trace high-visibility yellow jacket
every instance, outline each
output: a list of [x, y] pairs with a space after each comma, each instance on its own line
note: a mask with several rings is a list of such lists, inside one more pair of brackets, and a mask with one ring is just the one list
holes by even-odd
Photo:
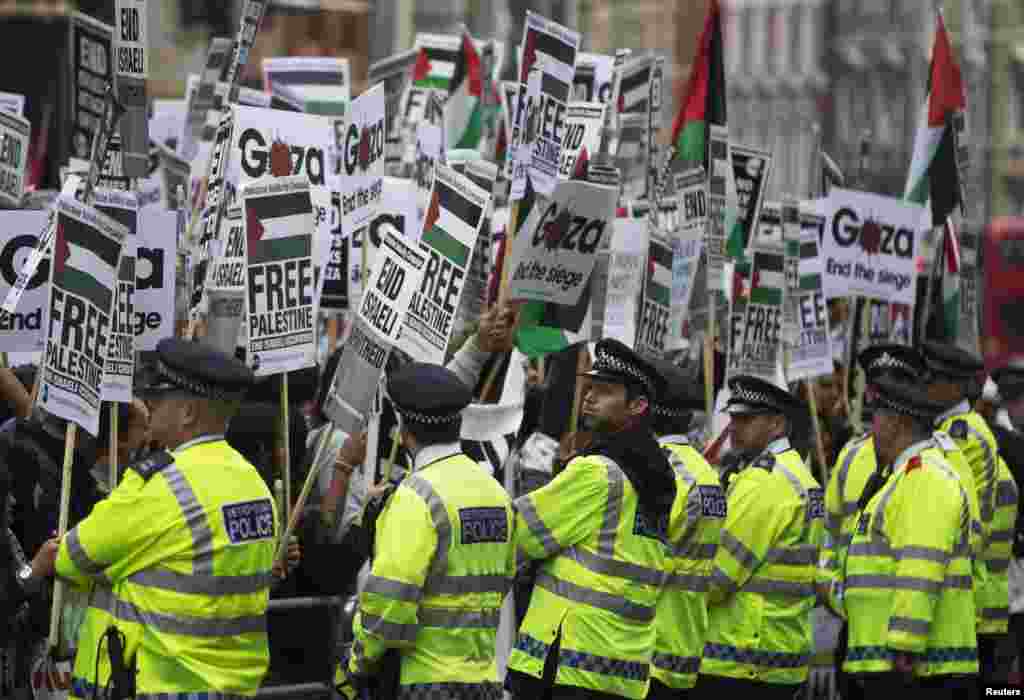
[[970, 554], [970, 515], [966, 490], [931, 438], [914, 444], [895, 460], [891, 477], [861, 512], [844, 567], [844, 603], [849, 624], [849, 643], [844, 669], [850, 673], [875, 673], [892, 671], [894, 652], [914, 653], [916, 675], [974, 674], [978, 670]]
[[980, 515], [982, 535], [986, 540], [991, 529], [996, 505], [996, 487], [998, 479], [998, 446], [993, 434], [982, 416], [969, 408], [969, 402], [965, 401], [953, 408], [938, 419], [938, 429], [952, 437], [963, 453], [972, 472]]
[[825, 544], [822, 548], [818, 574], [818, 583], [827, 586], [835, 580], [841, 562], [849, 545], [857, 518], [859, 500], [868, 481], [876, 469], [873, 435], [868, 434], [851, 439], [843, 448], [831, 473], [825, 493], [825, 523], [826, 533]]
[[728, 512], [712, 569], [709, 593], [710, 616], [708, 638], [701, 665], [701, 673], [782, 684], [798, 684], [806, 680], [812, 645], [810, 612], [815, 603], [814, 581], [823, 532], [824, 496], [821, 488], [787, 439], [781, 437], [732, 479], [727, 489]]
[[1008, 569], [1012, 551], [1017, 516], [1018, 490], [1015, 480], [1004, 459], [1000, 456], [998, 462], [995, 511], [989, 536], [982, 555], [989, 576], [976, 597], [976, 603], [979, 607], [978, 634], [1004, 634], [1008, 631], [1009, 609], [1009, 590]]
[[57, 574], [79, 586], [91, 586], [90, 603], [80, 630], [70, 696], [86, 700], [105, 688], [111, 672], [104, 632], [113, 625], [125, 635], [127, 658], [135, 657], [137, 665], [136, 690], [140, 698], [166, 697], [173, 700], [214, 692], [234, 696], [254, 696], [269, 664], [265, 618], [275, 546], [276, 513], [272, 496], [255, 468], [217, 434], [192, 440], [170, 453], [162, 452], [127, 470], [121, 484], [63, 539], [57, 558]]
[[651, 676], [670, 688], [682, 689], [694, 687], [707, 634], [708, 618], [706, 595], [710, 570], [726, 513], [726, 498], [717, 473], [696, 449], [690, 446], [685, 436], [665, 436], [658, 442], [670, 452], [670, 460], [676, 476], [676, 494], [669, 525], [669, 540], [672, 547], [668, 583], [657, 604], [655, 622], [657, 639], [652, 661]]
[[509, 669], [540, 678], [546, 658], [556, 638], [561, 634], [555, 683], [592, 689], [637, 700], [646, 696], [655, 637], [655, 608], [667, 577], [668, 549], [668, 516], [660, 523], [650, 523], [638, 509], [638, 495], [622, 470], [611, 458], [588, 455], [575, 457], [549, 484], [515, 500], [517, 522], [515, 535], [518, 548], [527, 558], [543, 560], [528, 609], [509, 660]]
[[452, 685], [486, 687], [499, 692], [495, 656], [496, 635], [502, 603], [514, 575], [515, 555], [512, 536], [513, 516], [511, 500], [500, 484], [454, 444], [426, 446], [416, 455], [415, 469], [396, 489], [377, 520], [372, 569], [360, 597], [359, 610], [354, 623], [355, 642], [348, 666], [353, 673], [371, 675], [377, 662], [388, 649], [401, 649], [400, 692], [425, 696]]

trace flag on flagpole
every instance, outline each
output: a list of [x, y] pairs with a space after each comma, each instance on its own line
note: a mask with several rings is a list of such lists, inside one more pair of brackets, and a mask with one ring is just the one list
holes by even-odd
[[672, 137], [677, 159], [701, 162], [707, 172], [711, 172], [708, 161], [709, 126], [713, 125], [727, 125], [726, 90], [721, 23], [721, 13], [718, 0], [711, 0], [709, 10], [698, 43], [697, 51], [680, 109], [675, 118]]
[[943, 323], [947, 337], [954, 338], [958, 337], [960, 313], [960, 276], [961, 262], [960, 247], [956, 232], [951, 220], [947, 218], [945, 225], [944, 246], [943, 254], [944, 260], [944, 272], [942, 279]]
[[483, 81], [480, 57], [470, 36], [463, 32], [460, 51], [449, 86], [449, 95], [443, 109], [444, 117], [445, 136], [450, 147], [475, 149], [479, 146], [483, 133], [483, 107], [482, 103]]
[[443, 48], [432, 46], [421, 46], [413, 70], [412, 80], [414, 87], [436, 89], [447, 91], [454, 72], [454, 66], [458, 59], [458, 54]]
[[966, 109], [966, 98], [959, 67], [955, 60], [940, 10], [937, 16], [925, 103], [921, 112], [905, 192], [904, 199], [923, 205], [931, 200], [932, 226], [942, 226], [956, 205], [963, 205], [956, 150], [957, 135], [953, 131], [963, 129], [963, 116]]

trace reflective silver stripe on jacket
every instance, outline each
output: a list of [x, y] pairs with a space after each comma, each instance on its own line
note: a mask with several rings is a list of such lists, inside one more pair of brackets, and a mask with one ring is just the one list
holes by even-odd
[[589, 552], [581, 547], [575, 545], [564, 553], [567, 556], [582, 566], [595, 573], [627, 579], [636, 583], [658, 586], [662, 585], [667, 575], [665, 572]]
[[848, 590], [857, 588], [878, 589], [912, 590], [928, 593], [935, 593], [942, 588], [954, 588], [970, 590], [972, 586], [972, 579], [970, 575], [960, 576], [948, 575], [941, 581], [916, 577], [906, 577], [891, 575], [873, 574], [847, 576], [845, 585]]
[[363, 628], [368, 632], [386, 641], [402, 643], [411, 643], [415, 641], [418, 631], [418, 623], [397, 623], [391, 622], [379, 616], [360, 611], [360, 620]]
[[422, 596], [423, 590], [417, 585], [371, 574], [367, 579], [363, 590], [364, 594], [370, 593], [391, 599], [407, 602], [418, 602]]
[[[703, 511], [699, 489], [694, 489], [697, 479], [687, 467], [684, 461], [673, 451], [665, 447], [665, 452], [676, 476], [683, 481], [687, 488], [686, 515], [686, 523], [677, 541], [672, 543], [672, 555], [676, 557], [683, 556], [695, 532]], [[675, 444], [662, 441], [661, 445]]]
[[709, 577], [704, 575], [692, 574], [673, 574], [668, 578], [667, 585], [683, 591], [700, 593], [707, 592], [709, 585]]
[[160, 473], [166, 480], [171, 491], [178, 502], [184, 519], [192, 535], [192, 565], [194, 574], [213, 575], [213, 534], [204, 509], [187, 479], [178, 466], [173, 463], [163, 469]]
[[[69, 556], [81, 573], [109, 585], [109, 580], [104, 573], [105, 565], [91, 559], [83, 549], [77, 527], [68, 531], [64, 540]], [[0, 507], [6, 507], [6, 504], [0, 504]]]
[[1015, 482], [1008, 480], [1000, 480], [997, 485], [996, 498], [996, 507], [1007, 507], [1016, 505], [1018, 501], [1018, 490]]
[[818, 560], [819, 548], [813, 545], [799, 545], [791, 547], [779, 547], [769, 549], [765, 557], [765, 562], [796, 566], [816, 564]]
[[985, 464], [984, 472], [986, 485], [982, 493], [981, 512], [982, 523], [990, 523], [994, 514], [994, 501], [995, 497], [994, 490], [996, 488], [997, 472], [996, 458], [992, 451], [990, 446], [979, 431], [974, 428], [969, 422], [963, 419], [969, 433], [977, 439], [981, 446], [984, 454]]
[[539, 516], [529, 494], [517, 498], [513, 504], [514, 509], [522, 516], [529, 530], [540, 542], [547, 558], [559, 553], [560, 548], [552, 533]]
[[452, 527], [445, 504], [428, 481], [415, 474], [406, 478], [402, 485], [407, 487], [423, 499], [428, 508], [435, 529], [437, 540], [436, 550], [432, 558], [424, 588], [430, 588], [433, 579], [441, 578], [447, 572], [447, 561], [452, 539]]
[[652, 656], [651, 662], [653, 666], [668, 672], [678, 674], [697, 674], [700, 664], [700, 657], [687, 657], [655, 652]]
[[133, 584], [181, 593], [211, 596], [240, 595], [256, 593], [268, 590], [274, 581], [271, 573], [263, 574], [228, 576], [219, 576], [199, 574], [183, 574], [162, 568], [153, 568], [140, 571], [128, 576], [126, 580]]
[[996, 558], [994, 559], [989, 559], [985, 561], [988, 571], [997, 574], [1003, 574], [1008, 570], [1009, 560], [1008, 558]]
[[741, 591], [747, 593], [756, 593], [766, 595], [805, 596], [813, 596], [815, 593], [813, 584], [809, 582], [798, 582], [770, 579], [758, 576], [754, 576], [741, 586]]
[[848, 516], [857, 512], [857, 505], [859, 498], [848, 500], [846, 496], [846, 485], [850, 468], [860, 451], [869, 439], [869, 436], [862, 436], [858, 441], [851, 445], [841, 465], [837, 475], [837, 484], [839, 496], [841, 504], [841, 511], [843, 516]]
[[451, 575], [447, 574], [429, 582], [429, 587], [425, 590], [424, 595], [454, 595], [474, 593], [497, 593], [503, 595], [508, 592], [512, 584], [512, 578], [500, 574], [486, 575]]
[[756, 555], [731, 533], [726, 530], [722, 530], [720, 537], [720, 542], [719, 546], [731, 554], [744, 568], [752, 570], [759, 565], [759, 560]]
[[654, 619], [654, 608], [643, 605], [627, 600], [623, 597], [587, 588], [558, 578], [546, 572], [541, 572], [537, 577], [535, 585], [557, 596], [605, 610], [634, 621], [648, 622]]
[[885, 541], [877, 540], [855, 542], [849, 549], [849, 556], [872, 556], [891, 557], [897, 561], [905, 559], [914, 559], [930, 561], [942, 564], [946, 564], [951, 557], [949, 552], [935, 548], [919, 546], [910, 546], [894, 549]]
[[425, 627], [472, 629], [496, 629], [499, 623], [501, 610], [499, 608], [480, 610], [468, 610], [437, 608], [422, 606], [417, 612], [419, 625]]
[[622, 514], [624, 495], [624, 485], [625, 477], [620, 467], [613, 461], [605, 457], [597, 456], [595, 460], [605, 465], [607, 470], [608, 492], [600, 530], [597, 539], [597, 546], [598, 554], [611, 559], [615, 552], [615, 541]]
[[1010, 614], [1008, 607], [1001, 607], [999, 608], [982, 608], [981, 615], [982, 619], [995, 621], [1004, 620], [1009, 620]]
[[912, 618], [895, 616], [890, 618], [888, 627], [889, 631], [896, 631], [905, 632], [921, 636], [928, 636], [930, 628], [930, 621]]
[[203, 618], [173, 615], [140, 609], [136, 605], [117, 596], [108, 588], [96, 588], [90, 602], [90, 606], [101, 610], [124, 622], [140, 624], [167, 634], [206, 638], [235, 636], [245, 634], [266, 634], [266, 618], [265, 614], [244, 616], [229, 618]]

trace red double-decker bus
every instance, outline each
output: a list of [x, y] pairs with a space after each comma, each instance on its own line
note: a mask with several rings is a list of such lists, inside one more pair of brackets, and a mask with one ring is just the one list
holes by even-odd
[[992, 220], [985, 232], [984, 241], [984, 306], [982, 346], [986, 368], [989, 372], [1005, 364], [1011, 358], [1024, 358], [1024, 217], [1001, 217]]

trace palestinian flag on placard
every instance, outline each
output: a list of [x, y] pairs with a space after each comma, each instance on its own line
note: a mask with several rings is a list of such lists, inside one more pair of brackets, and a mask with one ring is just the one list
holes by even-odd
[[671, 306], [672, 265], [673, 259], [671, 248], [657, 241], [651, 240], [649, 247], [648, 266], [645, 282], [646, 286], [644, 297], [651, 300], [666, 307]]
[[[521, 305], [515, 343], [520, 352], [530, 358], [559, 351], [576, 343], [589, 339], [591, 330], [590, 315], [590, 279], [588, 279], [578, 305], [571, 306], [535, 301], [526, 302]], [[523, 227], [537, 201], [536, 194], [527, 178], [527, 187], [520, 206], [517, 235], [524, 235]], [[512, 240], [507, 235], [506, 240]]]
[[308, 191], [246, 198], [245, 203], [245, 230], [248, 248], [247, 253], [249, 264], [259, 264], [281, 260], [307, 257], [312, 254], [312, 236], [313, 222], [311, 201]]
[[454, 51], [438, 47], [426, 46], [421, 46], [415, 63], [413, 67], [413, 83], [414, 87], [437, 89], [447, 92], [460, 54], [458, 50]]
[[785, 285], [784, 256], [776, 253], [755, 252], [753, 256], [753, 272], [751, 282], [750, 303], [773, 306], [781, 306]]
[[933, 226], [942, 226], [956, 205], [963, 205], [956, 150], [957, 141], [955, 132], [963, 129], [966, 100], [960, 70], [954, 57], [941, 12], [936, 17], [936, 28], [929, 73], [926, 102], [920, 116], [904, 198], [924, 206], [930, 199]]
[[[519, 82], [525, 86], [529, 82], [528, 77], [536, 61], [536, 54], [540, 53], [571, 68], [575, 67], [576, 57], [576, 49], [570, 44], [563, 41], [553, 34], [533, 28], [528, 28], [524, 40]], [[559, 101], [566, 102], [568, 98], [568, 84], [564, 93], [553, 93]]]
[[623, 65], [619, 88], [617, 109], [620, 114], [628, 113], [647, 114], [650, 91], [650, 84], [653, 62], [653, 57], [644, 57], [637, 61]]
[[431, 201], [424, 218], [424, 225], [421, 242], [431, 247], [461, 269], [467, 268], [473, 251], [471, 246], [464, 243], [462, 239], [470, 238], [475, 239], [475, 234], [484, 210], [436, 177]]
[[723, 126], [727, 124], [726, 102], [726, 90], [721, 23], [721, 13], [718, 0], [710, 0], [710, 5], [703, 30], [698, 41], [698, 47], [680, 109], [674, 121], [672, 139], [676, 152], [675, 158], [702, 163], [709, 174], [707, 147], [709, 139], [708, 126], [715, 124]]
[[111, 314], [114, 289], [123, 246], [114, 239], [105, 235], [94, 227], [66, 215], [59, 216], [54, 245], [52, 281], [55, 286], [87, 300], [105, 314]]
[[483, 133], [483, 106], [482, 102], [483, 80], [480, 57], [470, 36], [464, 33], [462, 37], [461, 48], [449, 86], [449, 95], [443, 109], [444, 119], [445, 137], [450, 148], [461, 148], [474, 149], [479, 146]]
[[[799, 288], [803, 291], [813, 291], [821, 289], [823, 283], [820, 272], [816, 272], [812, 274], [800, 274]], [[818, 244], [815, 240], [800, 244], [800, 261], [813, 260], [818, 257]]]

